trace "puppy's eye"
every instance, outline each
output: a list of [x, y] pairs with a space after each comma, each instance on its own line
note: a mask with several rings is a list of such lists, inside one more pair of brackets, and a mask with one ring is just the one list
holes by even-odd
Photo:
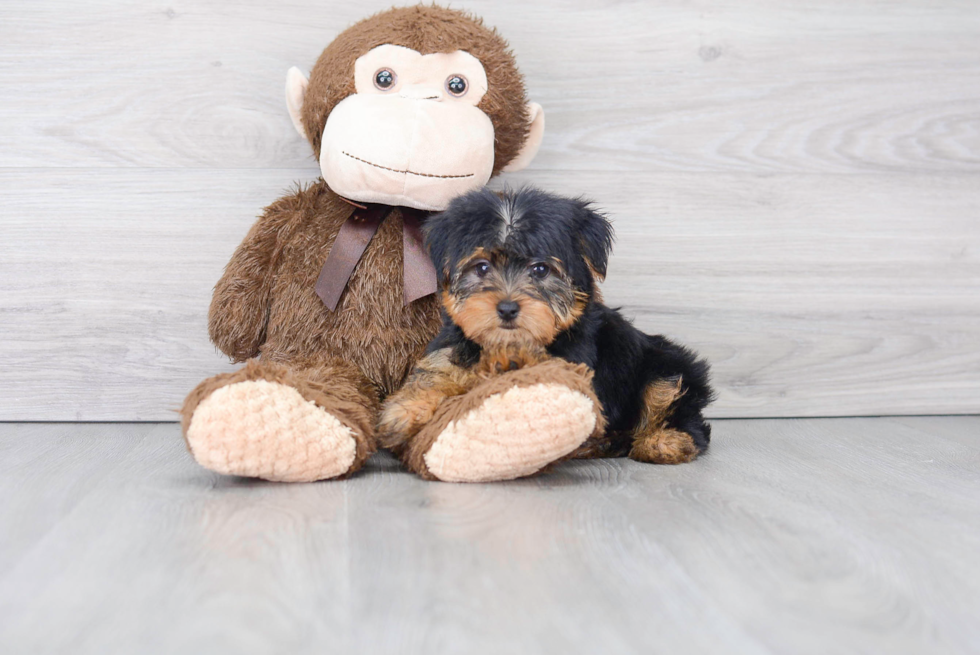
[[466, 78], [460, 75], [451, 75], [446, 82], [446, 87], [451, 95], [458, 97], [465, 95], [468, 87]]
[[473, 269], [478, 277], [482, 278], [486, 276], [490, 271], [491, 267], [488, 261], [481, 261], [474, 264]]
[[395, 84], [395, 74], [391, 69], [383, 68], [376, 72], [374, 79], [374, 83], [377, 88], [384, 91], [388, 90]]
[[539, 280], [546, 278], [550, 273], [550, 267], [546, 264], [542, 262], [537, 262], [529, 266], [529, 273], [532, 278]]

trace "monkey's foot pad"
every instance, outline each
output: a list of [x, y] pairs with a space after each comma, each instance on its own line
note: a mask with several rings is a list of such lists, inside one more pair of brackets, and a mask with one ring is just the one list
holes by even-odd
[[523, 387], [517, 386], [486, 398], [479, 406], [447, 424], [423, 457], [429, 473], [436, 478], [448, 482], [481, 482], [514, 479], [532, 474], [571, 453], [593, 433], [597, 420], [595, 403], [587, 395], [560, 384], [541, 383]]
[[351, 430], [334, 416], [307, 399], [290, 386], [264, 380], [249, 380], [221, 387], [208, 396], [194, 411], [186, 436], [189, 447], [196, 460], [204, 467], [223, 474], [246, 476], [276, 481], [302, 482], [332, 478], [346, 473], [355, 459], [356, 443]]

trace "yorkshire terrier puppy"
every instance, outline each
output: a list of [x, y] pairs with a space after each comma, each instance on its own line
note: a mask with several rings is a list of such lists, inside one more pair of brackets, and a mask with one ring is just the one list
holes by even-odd
[[582, 457], [628, 456], [639, 461], [669, 464], [691, 461], [709, 446], [710, 430], [701, 413], [712, 398], [707, 361], [664, 337], [643, 334], [617, 311], [602, 304], [596, 284], [604, 278], [613, 236], [611, 224], [585, 201], [554, 196], [535, 189], [495, 193], [483, 188], [455, 199], [446, 211], [427, 220], [424, 229], [426, 246], [441, 277], [440, 288], [445, 324], [402, 389], [386, 401], [378, 431], [383, 446], [398, 449], [410, 441], [433, 415], [444, 398], [466, 393], [483, 379], [554, 358], [587, 365], [594, 373], [593, 385], [606, 419], [605, 432], [586, 441], [573, 456]]

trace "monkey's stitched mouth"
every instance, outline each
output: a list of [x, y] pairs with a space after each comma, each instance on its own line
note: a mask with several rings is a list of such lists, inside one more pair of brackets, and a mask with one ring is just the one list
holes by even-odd
[[474, 174], [452, 175], [442, 175], [422, 173], [406, 170], [400, 170], [380, 165], [374, 163], [353, 155], [345, 151], [341, 151], [343, 155], [358, 161], [380, 169], [401, 174], [408, 174], [423, 177], [433, 178], [452, 179], [469, 178], [474, 176]]

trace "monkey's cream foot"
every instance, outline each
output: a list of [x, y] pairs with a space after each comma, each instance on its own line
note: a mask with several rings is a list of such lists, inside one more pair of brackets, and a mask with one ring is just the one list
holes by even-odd
[[357, 444], [351, 428], [290, 386], [265, 380], [246, 380], [218, 388], [196, 406], [186, 432], [187, 444], [195, 459], [204, 467], [223, 474], [246, 476], [278, 481], [312, 481], [341, 476], [350, 470], [356, 458]]
[[600, 407], [591, 387], [591, 374], [585, 367], [573, 365], [561, 360], [550, 360], [541, 364], [500, 375], [480, 384], [467, 394], [444, 400], [430, 423], [418, 433], [402, 454], [402, 458], [410, 468], [427, 478], [453, 482], [481, 482], [513, 479], [533, 474], [572, 453], [590, 436], [605, 428]]
[[560, 385], [540, 384], [527, 387], [515, 387], [503, 393], [486, 399], [483, 404], [460, 417], [442, 431], [424, 457], [427, 470], [439, 480], [455, 482], [476, 482], [513, 479], [532, 474], [573, 451], [592, 434], [596, 422], [593, 403], [584, 395]]

